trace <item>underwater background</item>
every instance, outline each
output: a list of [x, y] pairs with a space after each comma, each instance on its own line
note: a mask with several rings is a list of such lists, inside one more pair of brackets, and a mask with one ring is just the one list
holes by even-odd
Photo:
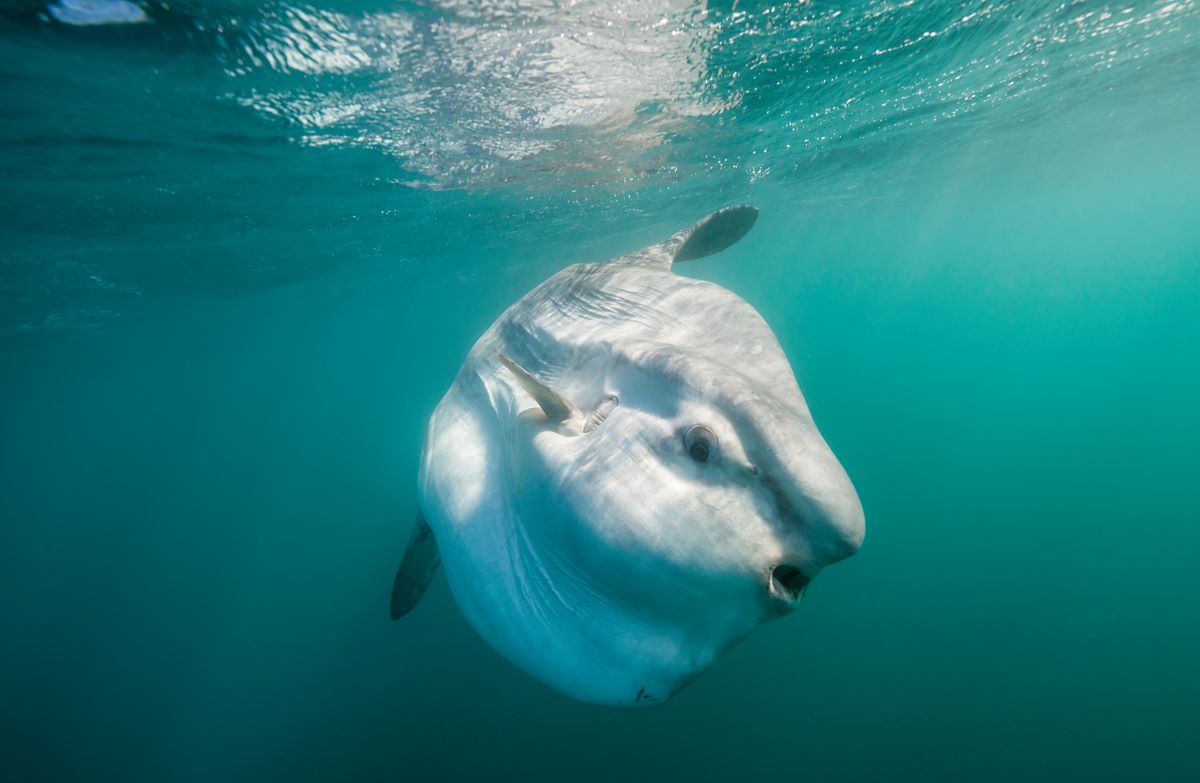
[[[106, 4], [4, 2], [0, 14], [0, 779], [125, 781], [591, 779], [878, 781], [1200, 781], [1200, 10], [1195, 0], [683, 2], [171, 2], [117, 7], [126, 24], [97, 24]], [[754, 304], [779, 335], [821, 429], [855, 483], [868, 516], [864, 549], [821, 575], [793, 615], [761, 628], [666, 705], [635, 713], [580, 705], [550, 691], [500, 659], [464, 624], [441, 576], [410, 617], [388, 621], [390, 583], [415, 518], [415, 478], [423, 427], [475, 338], [517, 297], [568, 263], [612, 257], [658, 241], [721, 205], [744, 202], [761, 208], [758, 226], [734, 248], [678, 269], [724, 285]]]

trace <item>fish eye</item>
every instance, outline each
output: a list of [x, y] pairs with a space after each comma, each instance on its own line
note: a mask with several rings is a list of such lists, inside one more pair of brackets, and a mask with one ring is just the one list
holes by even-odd
[[708, 462], [715, 454], [718, 441], [716, 435], [711, 429], [703, 425], [695, 425], [688, 429], [684, 436], [684, 447], [693, 460], [702, 463]]

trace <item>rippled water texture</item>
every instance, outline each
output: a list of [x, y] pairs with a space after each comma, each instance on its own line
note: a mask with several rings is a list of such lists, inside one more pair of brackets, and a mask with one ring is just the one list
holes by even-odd
[[[714, 202], [746, 197], [763, 185], [778, 186], [809, 208], [884, 196], [949, 153], [992, 154], [997, 142], [1071, 113], [1088, 137], [1127, 133], [1130, 118], [1152, 111], [1151, 123], [1180, 123], [1192, 117], [1198, 63], [1196, 2], [872, 2], [747, 4], [669, 2], [345, 3], [336, 8], [264, 3], [147, 3], [147, 23], [81, 27], [52, 23], [36, 3], [9, 3], [3, 23], [3, 193], [7, 231], [0, 284], [2, 332], [93, 326], [156, 305], [162, 296], [298, 281], [373, 256], [398, 264], [408, 248], [447, 241], [444, 223], [479, 219], [470, 194], [489, 194], [487, 228], [473, 226], [474, 243], [520, 237], [530, 219], [545, 233], [600, 235], [614, 224], [661, 215], [665, 195], [684, 221]], [[277, 245], [278, 236], [308, 235], [303, 248]], [[419, 194], [449, 189], [462, 192], [436, 201]], [[232, 233], [241, 252], [228, 257]]]

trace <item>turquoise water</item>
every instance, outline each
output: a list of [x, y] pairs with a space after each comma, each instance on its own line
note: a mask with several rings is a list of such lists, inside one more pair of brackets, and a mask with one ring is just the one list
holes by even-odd
[[[1200, 9], [1195, 2], [813, 2], [803, 3], [537, 3], [143, 4], [147, 23], [77, 27], [52, 21], [36, 2], [0, 5], [0, 553], [0, 767], [6, 780], [790, 779], [859, 781], [1186, 780], [1200, 779], [1200, 415]], [[684, 273], [724, 284], [756, 306], [780, 336], [822, 431], [854, 480], [867, 513], [867, 540], [859, 555], [823, 573], [794, 615], [762, 628], [666, 705], [634, 713], [577, 705], [500, 660], [459, 617], [443, 578], [403, 623], [387, 620], [388, 590], [414, 516], [416, 467], [424, 424], [474, 340], [514, 299], [569, 262], [608, 258], [657, 241], [716, 207], [740, 201], [761, 208], [756, 229], [727, 253], [688, 263]]]

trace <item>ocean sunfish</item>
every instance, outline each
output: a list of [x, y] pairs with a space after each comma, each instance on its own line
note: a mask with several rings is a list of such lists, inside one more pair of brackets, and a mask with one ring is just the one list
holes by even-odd
[[394, 619], [414, 608], [441, 562], [461, 612], [481, 636], [512, 663], [553, 688], [582, 701], [620, 708], [660, 704], [689, 683], [759, 624], [790, 612], [821, 568], [854, 554], [864, 537], [864, 514], [850, 480], [815, 426], [792, 370], [770, 327], [747, 302], [716, 284], [675, 274], [672, 264], [717, 253], [746, 235], [758, 217], [756, 208], [737, 205], [720, 210], [658, 244], [608, 262], [575, 264], [552, 276], [507, 309], [477, 341], [429, 422], [417, 483], [420, 518], [395, 579], [390, 610]]

